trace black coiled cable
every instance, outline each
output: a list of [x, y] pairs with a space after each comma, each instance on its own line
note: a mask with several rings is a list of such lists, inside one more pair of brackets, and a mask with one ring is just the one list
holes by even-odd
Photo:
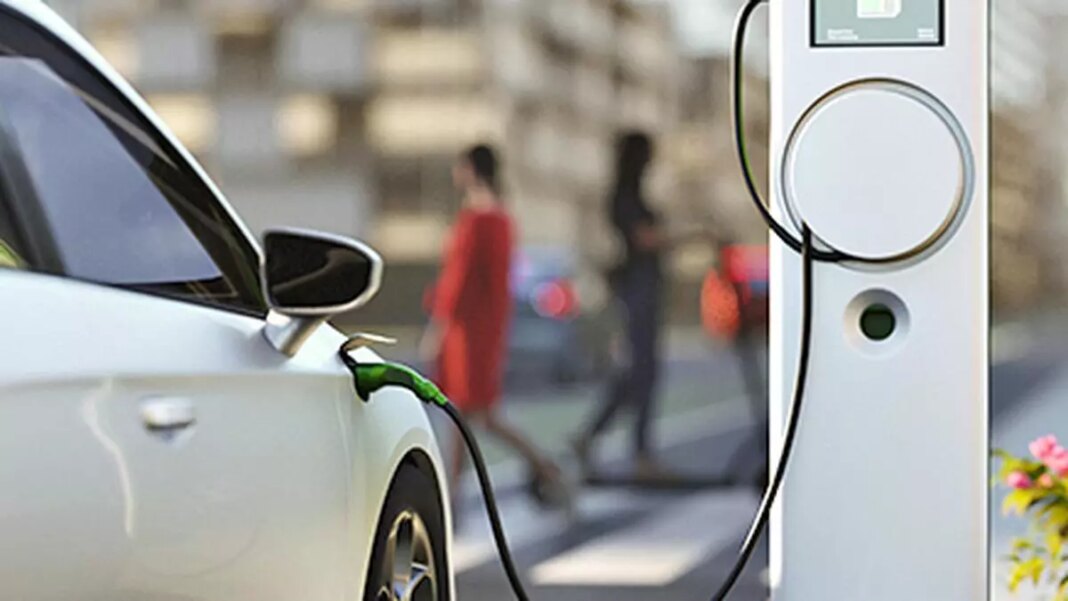
[[[776, 220], [760, 194], [750, 162], [744, 127], [743, 102], [744, 49], [747, 30], [753, 14], [759, 6], [769, 0], [748, 0], [741, 9], [734, 30], [731, 65], [731, 95], [734, 142], [746, 189], [754, 205], [772, 234], [787, 247], [801, 255], [803, 266], [803, 280], [802, 327], [797, 372], [780, 455], [752, 523], [735, 562], [723, 583], [714, 595], [711, 601], [724, 601], [736, 585], [751, 557], [770, 518], [770, 514], [782, 486], [798, 434], [811, 357], [814, 309], [814, 267], [816, 262], [835, 263], [849, 262], [862, 263], [878, 263], [882, 261], [864, 259], [834, 250], [827, 251], [815, 249], [812, 230], [806, 224], [802, 226], [802, 236], [798, 238]], [[459, 429], [471, 454], [486, 506], [494, 537], [506, 575], [518, 601], [529, 601], [507, 543], [489, 476], [477, 441], [456, 409], [445, 405], [444, 410]]]

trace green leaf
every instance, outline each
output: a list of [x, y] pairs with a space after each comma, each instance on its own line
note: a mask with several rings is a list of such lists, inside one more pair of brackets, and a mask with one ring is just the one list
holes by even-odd
[[1010, 592], [1015, 593], [1019, 587], [1020, 584], [1026, 576], [1026, 571], [1023, 564], [1018, 563], [1013, 565], [1008, 580], [1008, 587]]
[[1058, 559], [1064, 544], [1064, 540], [1059, 531], [1054, 532], [1049, 532], [1046, 537], [1046, 545], [1051, 557], [1051, 565], [1052, 569], [1058, 569], [1060, 561]]
[[1045, 494], [1041, 491], [1029, 490], [1014, 490], [1005, 497], [1003, 504], [1003, 513], [1007, 515], [1015, 513], [1022, 516], [1025, 515], [1038, 498]]
[[1036, 586], [1040, 584], [1042, 575], [1045, 570], [1045, 562], [1040, 558], [1034, 558], [1026, 563], [1027, 569], [1027, 574]]
[[1044, 520], [1046, 527], [1055, 530], [1059, 532], [1068, 527], [1068, 505], [1065, 505], [1064, 501], [1060, 499], [1056, 499], [1046, 507], [1041, 510], [1040, 515]]

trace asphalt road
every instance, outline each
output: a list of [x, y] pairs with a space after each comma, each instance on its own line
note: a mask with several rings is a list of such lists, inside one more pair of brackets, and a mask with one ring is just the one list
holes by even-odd
[[[743, 402], [722, 401], [711, 413], [682, 412], [660, 422], [663, 461], [689, 480], [675, 487], [641, 487], [627, 481], [625, 454], [608, 452], [604, 465], [610, 476], [606, 485], [583, 488], [575, 516], [541, 512], [532, 506], [520, 489], [506, 484], [501, 507], [518, 561], [534, 600], [575, 601], [692, 601], [709, 598], [731, 565], [758, 498], [752, 482], [763, 456]], [[512, 598], [493, 549], [480, 505], [471, 497], [460, 510], [455, 553], [459, 600], [506, 600]], [[995, 420], [1018, 409], [1044, 381], [1068, 370], [1068, 354], [1063, 343], [1049, 341], [1033, 344], [992, 367], [992, 409]], [[732, 599], [739, 601], [762, 601], [768, 598], [765, 583], [766, 549], [758, 551]], [[749, 484], [740, 486], [723, 486], [723, 480], [730, 475]], [[692, 378], [701, 379], [701, 371], [675, 365]]]
[[[627, 480], [621, 466], [608, 466], [620, 475], [617, 482], [583, 489], [575, 516], [541, 513], [518, 490], [505, 495], [502, 505], [518, 563], [522, 566], [535, 599], [574, 600], [647, 600], [652, 598], [689, 600], [709, 598], [714, 586], [730, 567], [733, 555], [758, 499], [754, 488], [705, 486], [728, 473], [728, 460], [749, 437], [749, 429], [744, 427], [670, 446], [662, 454], [664, 462], [692, 481], [646, 489]], [[458, 589], [460, 600], [508, 599], [508, 588], [489, 542], [481, 509], [475, 506], [463, 512], [457, 539], [459, 562]], [[754, 558], [754, 567], [745, 574], [737, 600], [765, 599], [761, 575], [767, 557], [763, 551]]]

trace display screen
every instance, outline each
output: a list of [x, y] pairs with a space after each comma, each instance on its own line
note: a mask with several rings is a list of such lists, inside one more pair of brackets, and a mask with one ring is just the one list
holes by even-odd
[[813, 0], [813, 46], [935, 46], [943, 44], [944, 26], [944, 0]]

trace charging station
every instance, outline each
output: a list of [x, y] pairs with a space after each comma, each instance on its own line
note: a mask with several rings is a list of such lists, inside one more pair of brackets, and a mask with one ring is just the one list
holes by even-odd
[[[810, 379], [796, 450], [771, 521], [771, 581], [775, 601], [974, 601], [988, 598], [988, 343], [989, 51], [987, 2], [976, 0], [802, 0], [771, 2], [771, 186], [775, 216], [795, 233], [810, 227], [817, 248], [854, 259], [814, 265]], [[802, 260], [792, 249], [774, 241], [771, 256], [771, 456], [780, 451], [797, 366], [802, 310]]]

